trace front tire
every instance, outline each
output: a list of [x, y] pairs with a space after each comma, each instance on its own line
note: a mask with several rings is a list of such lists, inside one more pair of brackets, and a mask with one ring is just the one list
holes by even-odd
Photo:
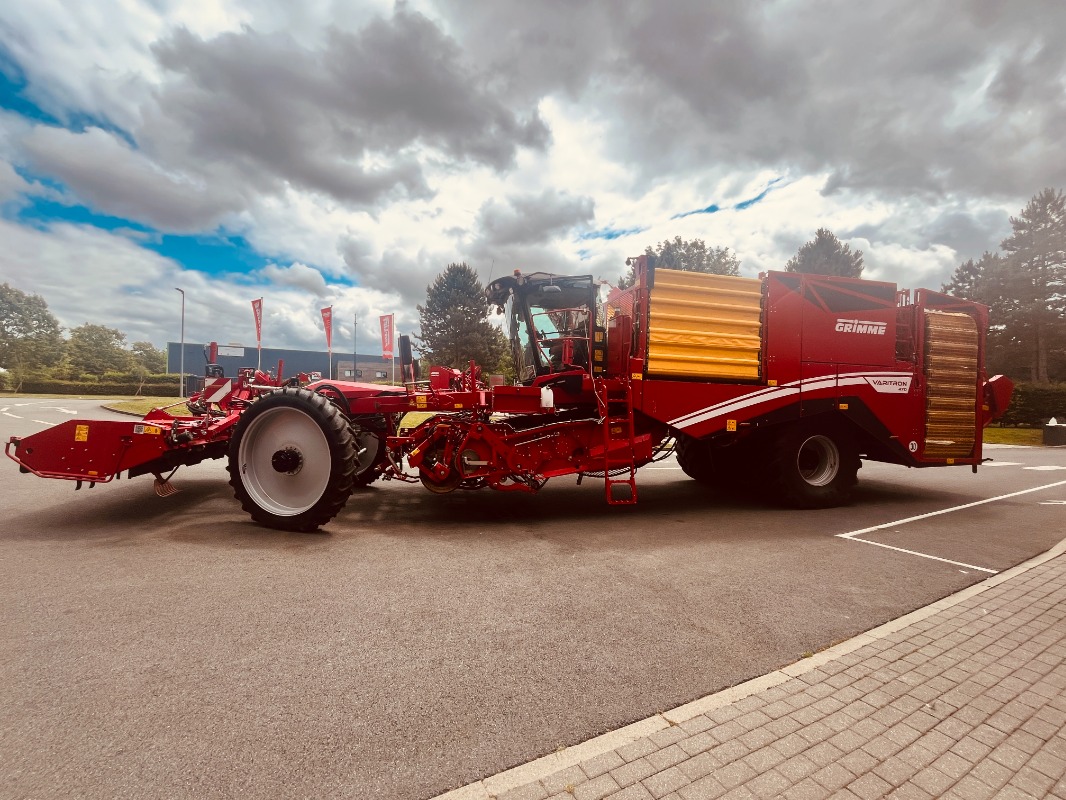
[[352, 424], [352, 431], [355, 454], [356, 465], [353, 477], [353, 484], [355, 488], [362, 488], [368, 486], [382, 476], [382, 469], [386, 462], [386, 435], [384, 427], [378, 430]]
[[353, 489], [353, 478], [357, 465], [353, 438], [347, 417], [326, 397], [304, 389], [287, 387], [262, 397], [240, 416], [230, 442], [228, 467], [231, 485], [242, 507], [258, 523], [277, 530], [311, 532], [330, 521], [344, 506]]
[[850, 436], [837, 428], [801, 426], [790, 430], [768, 443], [770, 455], [766, 466], [770, 482], [770, 490], [782, 503], [793, 507], [809, 509], [834, 507], [846, 504], [850, 499], [857, 481], [857, 474], [860, 464], [857, 448]]

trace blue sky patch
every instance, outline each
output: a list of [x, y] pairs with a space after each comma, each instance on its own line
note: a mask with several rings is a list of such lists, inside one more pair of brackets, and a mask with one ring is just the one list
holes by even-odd
[[[779, 177], [770, 181], [764, 190], [754, 197], [739, 202], [730, 207], [734, 210], [744, 210], [753, 206], [762, 201], [776, 185], [782, 182], [783, 178]], [[716, 202], [702, 208], [679, 213], [670, 218], [673, 219], [679, 219], [700, 214], [715, 214], [723, 209]]]
[[742, 201], [733, 206], [735, 210], [744, 210], [756, 204], [764, 199], [776, 185], [784, 179], [779, 177], [769, 182], [767, 186], [763, 191], [753, 198]]
[[578, 235], [577, 239], [580, 241], [585, 241], [597, 239], [612, 240], [644, 232], [648, 227], [618, 228], [608, 228], [593, 231], [589, 231]]
[[105, 119], [77, 111], [70, 111], [65, 120], [58, 118], [44, 109], [26, 96], [26, 90], [29, 84], [22, 69], [4, 48], [0, 45], [0, 109], [8, 110], [34, 122], [62, 127], [75, 132], [81, 132], [90, 127], [95, 127], [112, 133], [120, 137], [136, 150], [137, 144], [128, 132]]
[[698, 214], [711, 214], [716, 213], [721, 210], [719, 205], [715, 204], [711, 204], [703, 208], [680, 213], [673, 216], [671, 219], [679, 219]]
[[213, 275], [244, 275], [263, 268], [270, 262], [257, 253], [243, 237], [216, 235], [182, 235], [162, 234], [156, 240], [145, 242], [143, 246], [178, 262], [186, 269]]
[[23, 72], [10, 57], [4, 48], [0, 47], [0, 108], [14, 112], [28, 119], [53, 124], [58, 124], [58, 120], [46, 113], [37, 105], [25, 97], [23, 92], [27, 85]]
[[[19, 209], [17, 216], [18, 221], [43, 230], [56, 222], [66, 222], [78, 225], [87, 225], [110, 231], [121, 229], [133, 230], [148, 234], [154, 233], [150, 228], [123, 218], [97, 213], [82, 205], [68, 205], [57, 201], [40, 198], [32, 198], [28, 204]], [[63, 187], [50, 181], [33, 176], [31, 180], [36, 180], [58, 189]]]

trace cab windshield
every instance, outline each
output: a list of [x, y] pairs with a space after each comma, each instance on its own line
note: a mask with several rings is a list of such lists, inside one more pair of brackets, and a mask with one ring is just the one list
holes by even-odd
[[590, 306], [593, 295], [591, 277], [575, 278], [552, 278], [546, 281], [531, 282], [518, 288], [508, 298], [505, 304], [505, 317], [509, 323], [516, 374], [520, 382], [529, 383], [539, 375], [576, 369], [589, 369]]

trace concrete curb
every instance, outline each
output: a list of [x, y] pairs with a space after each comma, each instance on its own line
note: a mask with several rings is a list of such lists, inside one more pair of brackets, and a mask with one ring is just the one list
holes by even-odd
[[596, 737], [558, 752], [547, 755], [437, 796], [430, 800], [491, 800], [508, 791], [534, 782], [562, 770], [616, 749], [661, 730], [730, 704], [804, 674], [954, 606], [1001, 584], [1066, 552], [1066, 538], [1047, 551], [985, 580], [794, 663], [764, 675]]

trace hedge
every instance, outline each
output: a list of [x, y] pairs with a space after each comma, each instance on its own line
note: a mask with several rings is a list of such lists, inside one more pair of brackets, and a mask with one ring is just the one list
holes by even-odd
[[[48, 379], [28, 379], [22, 382], [21, 392], [28, 394], [81, 394], [135, 396], [139, 393], [144, 396], [177, 397], [180, 390], [178, 380], [172, 379], [167, 383], [150, 384], [146, 381], [142, 388], [139, 381], [109, 381], [105, 382], [71, 381]], [[16, 382], [8, 376], [8, 385], [12, 390]]]
[[1061, 422], [1066, 422], [1066, 383], [1050, 384], [1017, 383], [1006, 413], [999, 422], [1004, 425], [1018, 425], [1041, 426], [1046, 423], [1049, 418], [1054, 417]]

